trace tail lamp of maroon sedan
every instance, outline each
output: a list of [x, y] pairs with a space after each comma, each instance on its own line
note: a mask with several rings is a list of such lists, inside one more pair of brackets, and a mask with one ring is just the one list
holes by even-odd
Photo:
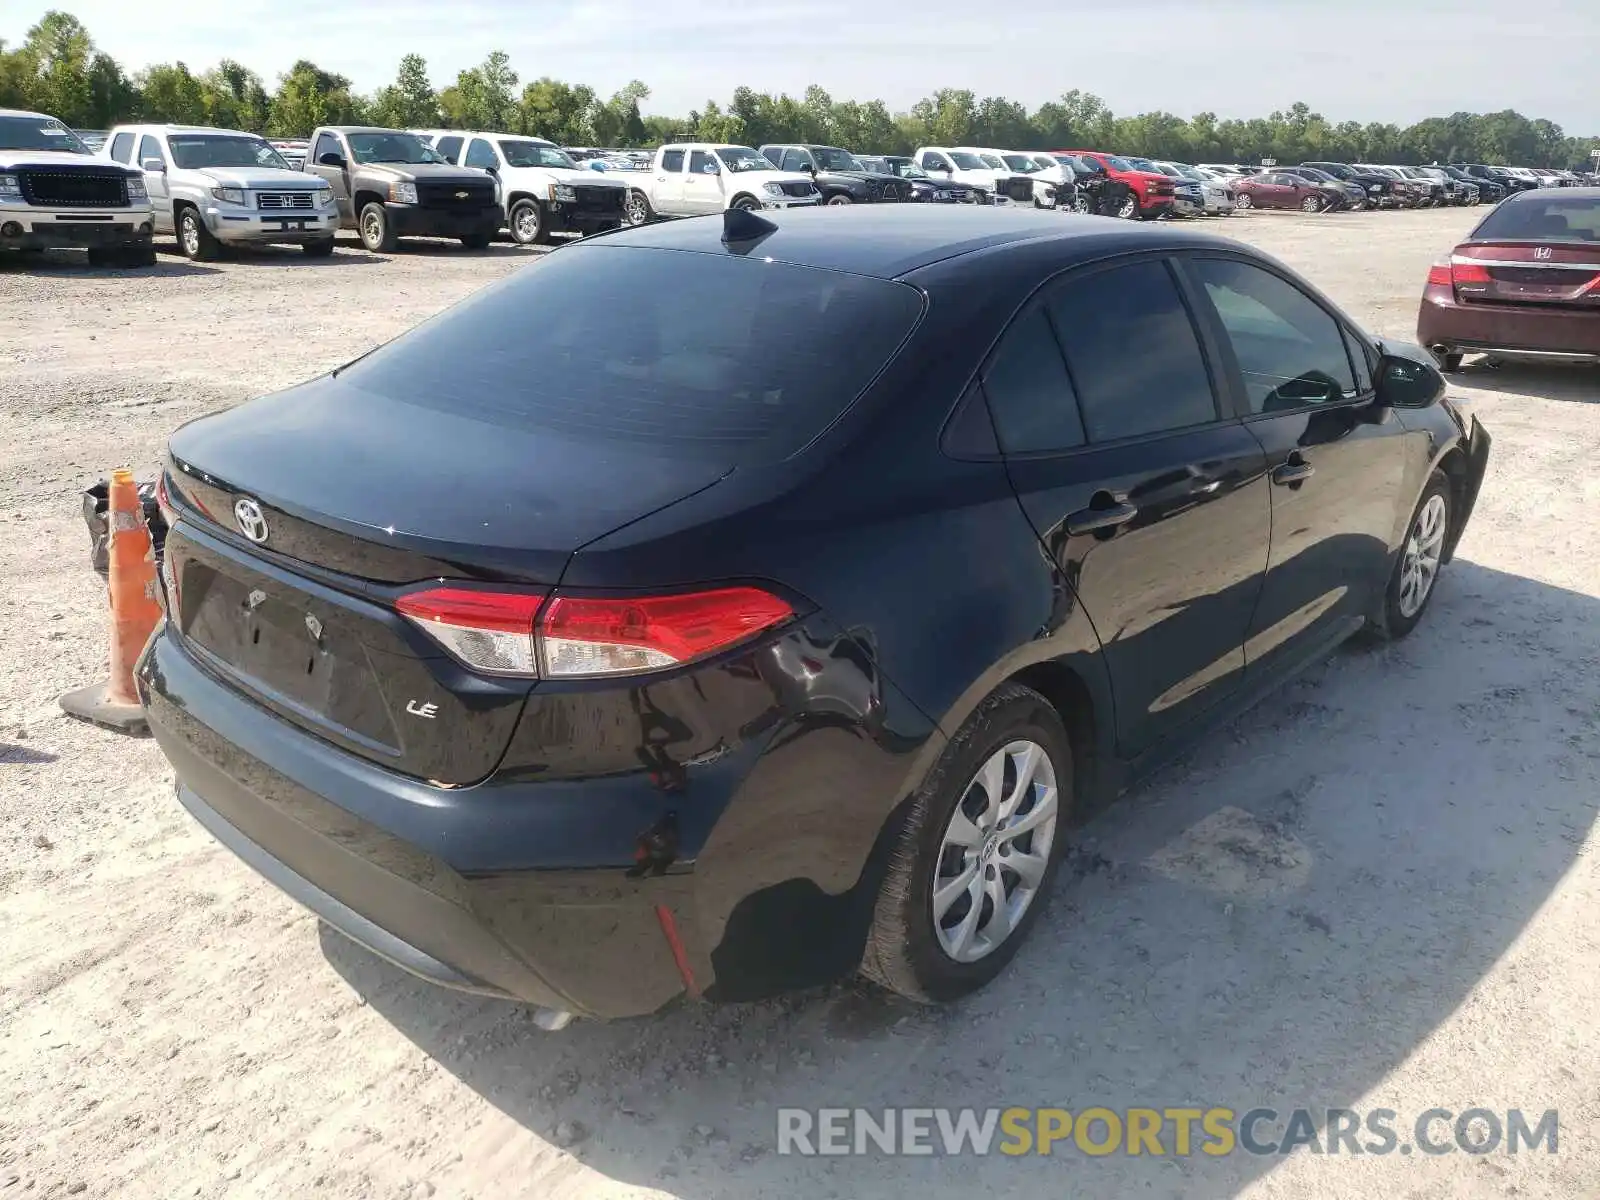
[[1298, 210], [1309, 213], [1319, 213], [1339, 208], [1345, 204], [1345, 196], [1342, 190], [1284, 173], [1266, 173], [1242, 177], [1233, 181], [1236, 207]]
[[140, 658], [138, 688], [186, 809], [246, 863], [354, 940], [430, 981], [535, 1004], [539, 1023], [647, 1014], [684, 995], [739, 1001], [861, 973], [912, 999], [952, 1000], [994, 979], [1035, 925], [1076, 821], [1209, 723], [1225, 720], [1362, 628], [1396, 639], [1417, 626], [1472, 509], [1490, 452], [1488, 434], [1452, 407], [1424, 348], [1380, 345], [1297, 275], [1248, 247], [1193, 231], [1100, 220], [1043, 223], [1032, 210], [862, 205], [848, 211], [690, 219], [572, 243], [332, 374], [188, 424], [170, 438], [164, 486], [166, 621]]
[[1481, 353], [1502, 359], [1600, 361], [1600, 188], [1578, 189], [1536, 189], [1513, 194], [1499, 204], [1448, 257], [1431, 267], [1419, 312], [1418, 341], [1431, 350], [1445, 371], [1458, 370], [1465, 353]]

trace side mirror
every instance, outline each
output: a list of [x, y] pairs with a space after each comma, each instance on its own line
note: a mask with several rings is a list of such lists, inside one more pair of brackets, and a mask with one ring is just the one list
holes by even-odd
[[1381, 357], [1375, 380], [1376, 405], [1386, 408], [1424, 408], [1436, 402], [1444, 393], [1446, 384], [1436, 367], [1413, 358], [1386, 353]]
[[325, 152], [318, 157], [317, 161], [319, 165], [342, 168], [346, 165], [346, 161], [343, 155], [336, 152]]
[[144, 171], [154, 173], [165, 173], [166, 169], [166, 165], [163, 159], [153, 157], [141, 159], [141, 167]]

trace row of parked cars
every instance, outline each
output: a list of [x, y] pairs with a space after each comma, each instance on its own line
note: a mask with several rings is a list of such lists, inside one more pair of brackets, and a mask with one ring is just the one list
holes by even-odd
[[[1285, 167], [1178, 163], [1084, 149], [1014, 150], [976, 146], [924, 146], [909, 155], [859, 156], [842, 147], [794, 143], [751, 147], [698, 142], [670, 143], [651, 152], [566, 149], [541, 138], [487, 131], [326, 126], [302, 141], [271, 142], [253, 133], [195, 126], [132, 124], [96, 132], [97, 149], [42, 113], [0, 111], [0, 151], [31, 155], [25, 171], [0, 174], [0, 229], [0, 248], [89, 247], [95, 262], [134, 265], [153, 261], [153, 236], [172, 236], [189, 259], [210, 260], [229, 244], [296, 243], [311, 257], [332, 254], [339, 229], [355, 229], [369, 251], [389, 251], [405, 236], [458, 238], [466, 247], [484, 247], [505, 228], [519, 244], [543, 244], [555, 233], [589, 234], [654, 220], [727, 211], [879, 203], [1022, 205], [1133, 219], [1226, 215], [1255, 208], [1291, 208], [1309, 212], [1496, 202], [1512, 191], [1569, 183], [1565, 173], [1472, 165], [1419, 167], [1311, 162]], [[31, 212], [54, 204], [61, 212]]]

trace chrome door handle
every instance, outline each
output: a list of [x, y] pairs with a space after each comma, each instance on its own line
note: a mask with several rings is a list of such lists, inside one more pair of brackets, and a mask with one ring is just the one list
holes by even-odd
[[1282, 464], [1273, 470], [1271, 477], [1272, 483], [1280, 485], [1292, 485], [1303, 481], [1314, 474], [1314, 468], [1310, 463], [1302, 461], [1296, 462], [1292, 461]]
[[1070, 514], [1066, 520], [1067, 532], [1072, 536], [1112, 529], [1132, 521], [1138, 514], [1139, 509], [1123, 500], [1109, 507], [1101, 508], [1090, 507]]

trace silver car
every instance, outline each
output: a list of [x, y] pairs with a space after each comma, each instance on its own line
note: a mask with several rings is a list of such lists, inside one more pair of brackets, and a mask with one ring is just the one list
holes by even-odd
[[292, 169], [272, 145], [254, 133], [180, 125], [124, 125], [111, 130], [102, 156], [143, 170], [153, 209], [156, 232], [175, 235], [182, 252], [191, 260], [212, 260], [227, 245], [283, 243], [300, 245], [308, 255], [320, 257], [333, 253], [340, 217], [331, 187], [319, 178]]

